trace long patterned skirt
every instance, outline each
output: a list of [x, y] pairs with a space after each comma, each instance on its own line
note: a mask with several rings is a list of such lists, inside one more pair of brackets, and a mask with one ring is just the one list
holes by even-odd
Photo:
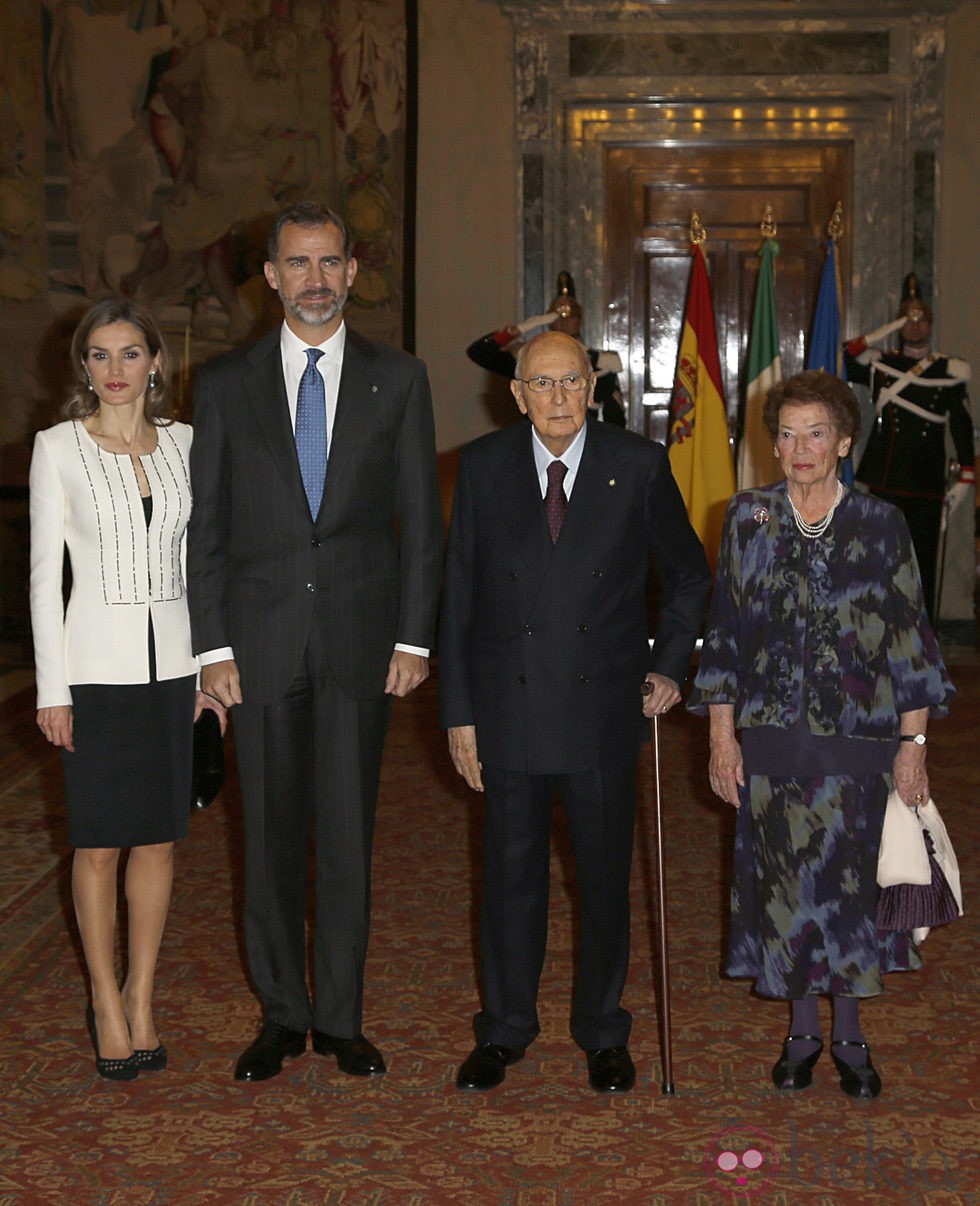
[[727, 974], [755, 979], [759, 995], [790, 1000], [818, 993], [856, 997], [874, 996], [882, 992], [884, 972], [916, 969], [922, 964], [909, 932], [881, 932], [876, 927], [878, 851], [891, 775], [831, 776], [808, 779], [749, 776], [736, 823]]

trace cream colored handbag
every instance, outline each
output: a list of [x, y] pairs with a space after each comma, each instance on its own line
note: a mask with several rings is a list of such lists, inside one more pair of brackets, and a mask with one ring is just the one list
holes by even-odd
[[[945, 826], [933, 800], [914, 808], [909, 808], [902, 800], [898, 792], [894, 790], [888, 797], [879, 853], [877, 881], [882, 889], [902, 885], [925, 887], [932, 883], [932, 869], [924, 834], [927, 830], [933, 845], [933, 857], [944, 875], [955, 900], [959, 915], [963, 916], [962, 891], [957, 860]], [[920, 944], [929, 932], [928, 926], [912, 928], [913, 941]]]

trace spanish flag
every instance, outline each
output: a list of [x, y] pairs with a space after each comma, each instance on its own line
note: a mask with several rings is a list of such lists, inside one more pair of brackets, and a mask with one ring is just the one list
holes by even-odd
[[721, 375], [714, 315], [707, 269], [700, 244], [693, 244], [691, 277], [672, 396], [668, 448], [670, 464], [687, 509], [690, 521], [705, 547], [711, 566], [717, 563], [726, 504], [735, 490], [735, 476]]

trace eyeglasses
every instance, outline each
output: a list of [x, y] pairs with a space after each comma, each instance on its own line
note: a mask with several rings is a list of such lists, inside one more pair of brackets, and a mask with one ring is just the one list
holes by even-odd
[[561, 387], [564, 392], [579, 392], [585, 388], [590, 378], [580, 373], [568, 373], [557, 379], [545, 376], [538, 376], [527, 379], [516, 378], [527, 385], [531, 392], [540, 393], [552, 392], [556, 385]]

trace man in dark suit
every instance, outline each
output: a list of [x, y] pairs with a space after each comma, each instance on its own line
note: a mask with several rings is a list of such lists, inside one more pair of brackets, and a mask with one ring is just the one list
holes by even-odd
[[[634, 822], [636, 760], [647, 717], [678, 703], [710, 587], [710, 572], [660, 445], [610, 425], [585, 423], [594, 380], [585, 349], [569, 335], [549, 332], [532, 339], [519, 353], [512, 393], [530, 422], [494, 432], [467, 446], [462, 453], [449, 540], [439, 648], [441, 714], [454, 764], [471, 788], [486, 792], [481, 957], [485, 1000], [475, 1020], [477, 1046], [458, 1071], [457, 1087], [484, 1091], [497, 1085], [539, 1032], [536, 998], [546, 941], [552, 792], [558, 787], [568, 820], [580, 899], [580, 960], [572, 1008], [572, 1036], [586, 1052], [590, 1084], [598, 1091], [628, 1091], [636, 1077], [627, 1046], [632, 1018], [620, 1005], [629, 953], [629, 881]], [[652, 654], [647, 639], [646, 587], [649, 555], [653, 554], [662, 586], [660, 617]]]
[[[424, 364], [408, 354], [365, 339], [345, 327], [342, 309], [357, 268], [341, 218], [330, 211], [305, 203], [280, 212], [273, 228], [264, 275], [283, 303], [286, 321], [273, 333], [202, 367], [195, 391], [195, 436], [191, 459], [194, 510], [189, 530], [188, 577], [194, 649], [202, 656], [202, 690], [234, 707], [245, 833], [245, 934], [249, 968], [264, 1011], [261, 1033], [237, 1061], [235, 1079], [255, 1082], [278, 1074], [284, 1058], [304, 1052], [308, 1029], [316, 1052], [335, 1056], [342, 1070], [359, 1076], [385, 1072], [383, 1057], [361, 1032], [363, 973], [368, 938], [371, 847], [382, 750], [392, 696], [405, 696], [427, 677], [441, 571], [442, 529], [430, 392]], [[313, 1000], [306, 982], [306, 868], [311, 820], [316, 854]]]

